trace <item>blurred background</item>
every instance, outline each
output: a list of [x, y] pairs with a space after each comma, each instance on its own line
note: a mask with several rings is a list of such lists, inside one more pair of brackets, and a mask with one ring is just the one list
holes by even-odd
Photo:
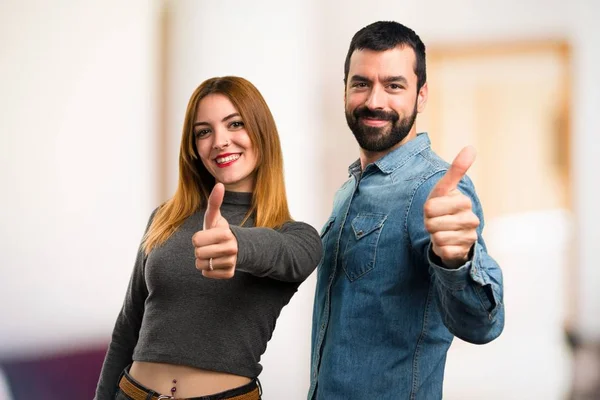
[[[417, 120], [418, 131], [429, 131], [434, 149], [449, 161], [465, 145], [474, 144], [479, 157], [470, 171], [486, 212], [485, 236], [490, 252], [504, 269], [506, 326], [503, 336], [486, 346], [475, 346], [456, 340], [448, 355], [444, 394], [445, 399], [600, 399], [600, 277], [596, 242], [600, 234], [600, 208], [597, 204], [598, 188], [600, 115], [600, 2], [589, 0], [465, 0], [291, 1], [107, 0], [1, 0], [0, 13], [0, 400], [92, 398], [108, 341], [121, 303], [149, 212], [173, 194], [177, 177], [177, 158], [183, 118], [189, 96], [198, 84], [209, 77], [232, 74], [248, 78], [263, 93], [277, 121], [283, 147], [288, 195], [293, 216], [320, 229], [329, 214], [334, 192], [347, 177], [347, 167], [358, 155], [357, 146], [346, 125], [343, 112], [343, 63], [352, 34], [375, 20], [397, 20], [416, 30], [427, 46], [430, 96], [427, 110]], [[262, 362], [264, 399], [305, 399], [309, 383], [310, 325], [315, 277], [313, 273], [283, 312]]]

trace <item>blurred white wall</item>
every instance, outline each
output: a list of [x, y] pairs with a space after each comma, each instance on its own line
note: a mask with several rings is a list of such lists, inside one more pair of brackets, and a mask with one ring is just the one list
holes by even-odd
[[[343, 62], [352, 33], [376, 19], [396, 19], [415, 29], [427, 45], [471, 41], [548, 38], [567, 38], [572, 42], [574, 55], [573, 154], [576, 250], [579, 272], [579, 330], [590, 336], [600, 337], [600, 270], [596, 267], [594, 241], [600, 234], [600, 211], [595, 204], [600, 156], [596, 140], [600, 127], [597, 111], [600, 104], [600, 34], [597, 26], [600, 4], [591, 0], [539, 0], [381, 1], [366, 4], [355, 0], [308, 1], [203, 2], [184, 0], [167, 2], [167, 91], [159, 98], [159, 40], [161, 1], [143, 1], [5, 0], [0, 5], [0, 280], [0, 356], [43, 351], [49, 344], [70, 347], [107, 339], [120, 306], [142, 232], [150, 211], [160, 202], [158, 151], [166, 151], [167, 192], [171, 195], [176, 177], [176, 160], [182, 120], [189, 95], [201, 81], [214, 75], [236, 74], [250, 79], [262, 91], [276, 119], [283, 143], [288, 193], [293, 216], [319, 228], [330, 208], [333, 193], [346, 176], [346, 167], [359, 153], [343, 119]], [[308, 384], [310, 314], [312, 309], [313, 275], [283, 312], [263, 360], [265, 399], [304, 399]], [[166, 149], [157, 149], [159, 116], [165, 115]], [[450, 391], [469, 371], [448, 371], [447, 385]], [[521, 349], [522, 341], [507, 334], [506, 348]], [[496, 377], [498, 387], [512, 385], [508, 375]], [[494, 355], [510, 363], [513, 351]], [[555, 275], [547, 279], [548, 286], [561, 277]], [[542, 292], [548, 288], [541, 284], [535, 288]]]
[[138, 246], [149, 214], [155, 205], [155, 153], [156, 131], [154, 118], [156, 103], [155, 12], [148, 2], [139, 0], [83, 2], [76, 0], [47, 1], [15, 0], [0, 3], [0, 248], [0, 357], [28, 353], [44, 353], [52, 345], [59, 349], [107, 339], [121, 305]]
[[600, 107], [600, 36], [600, 27], [598, 23], [600, 16], [600, 2], [589, 0], [580, 0], [572, 4], [570, 37], [574, 47], [574, 60], [573, 81], [574, 85], [573, 102], [574, 121], [572, 155], [574, 208], [577, 216], [576, 225], [575, 261], [580, 272], [577, 281], [579, 285], [577, 327], [583, 337], [600, 341], [600, 268], [598, 268], [598, 239], [600, 235], [600, 209], [597, 202], [600, 191], [597, 184], [600, 167], [600, 148], [599, 144], [600, 122], [598, 111]]

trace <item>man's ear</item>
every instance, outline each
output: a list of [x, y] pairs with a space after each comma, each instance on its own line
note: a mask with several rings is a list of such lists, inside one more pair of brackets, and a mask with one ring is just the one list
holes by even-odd
[[418, 93], [417, 100], [417, 112], [420, 113], [424, 111], [428, 98], [428, 85], [426, 81], [423, 86], [420, 89]]

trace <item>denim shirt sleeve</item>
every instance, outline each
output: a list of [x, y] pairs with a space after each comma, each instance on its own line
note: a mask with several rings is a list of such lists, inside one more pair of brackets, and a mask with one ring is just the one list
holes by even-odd
[[503, 286], [502, 271], [494, 259], [488, 254], [482, 235], [484, 224], [482, 208], [472, 183], [468, 177], [462, 178], [458, 189], [472, 200], [473, 211], [481, 221], [477, 229], [478, 239], [474, 247], [471, 259], [457, 269], [448, 269], [439, 264], [439, 259], [433, 253], [431, 249], [430, 236], [424, 225], [423, 205], [432, 189], [446, 171], [440, 171], [423, 181], [413, 196], [408, 215], [407, 228], [413, 250], [417, 252], [417, 257], [428, 267], [437, 303], [440, 309], [444, 323], [451, 333], [463, 340], [476, 344], [482, 344], [492, 341], [501, 334], [504, 326]]

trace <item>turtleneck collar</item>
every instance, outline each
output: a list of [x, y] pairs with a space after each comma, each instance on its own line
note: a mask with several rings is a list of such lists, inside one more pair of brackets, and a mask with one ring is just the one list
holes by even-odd
[[252, 205], [252, 193], [248, 192], [237, 192], [225, 191], [223, 203], [225, 204], [242, 205]]

